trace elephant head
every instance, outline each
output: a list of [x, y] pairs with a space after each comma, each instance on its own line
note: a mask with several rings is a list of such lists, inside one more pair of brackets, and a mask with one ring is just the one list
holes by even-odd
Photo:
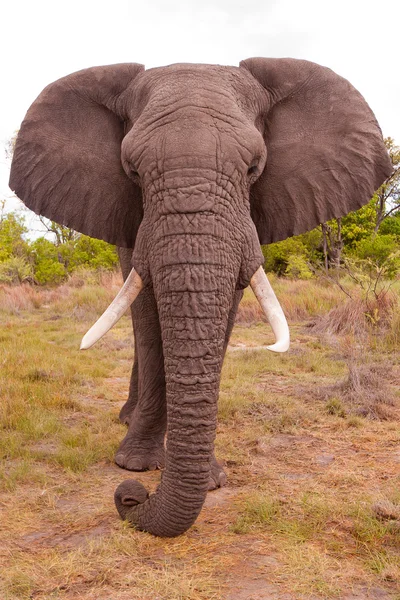
[[[121, 514], [139, 527], [158, 535], [177, 535], [187, 529], [198, 516], [206, 495], [216, 427], [217, 400], [227, 322], [236, 291], [247, 286], [264, 261], [259, 246], [306, 231], [334, 217], [340, 217], [364, 205], [392, 170], [377, 122], [362, 96], [344, 79], [324, 67], [303, 60], [254, 58], [243, 61], [238, 67], [181, 64], [147, 70], [135, 63], [91, 68], [69, 75], [48, 86], [29, 109], [18, 136], [9, 184], [29, 208], [60, 223], [122, 247], [133, 248], [133, 272], [117, 304], [116, 312], [123, 312], [143, 285], [153, 287], [159, 316], [164, 356], [168, 423], [167, 464], [158, 491], [149, 497], [141, 484], [124, 482], [117, 493], [117, 504]], [[95, 331], [83, 345], [88, 346], [115, 321], [115, 304]], [[268, 309], [273, 323], [276, 306]], [[282, 333], [279, 315], [277, 333]]]

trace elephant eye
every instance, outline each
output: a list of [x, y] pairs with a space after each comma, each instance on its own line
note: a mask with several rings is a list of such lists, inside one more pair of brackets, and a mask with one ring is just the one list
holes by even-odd
[[256, 156], [258, 157], [253, 158], [253, 159], [247, 171], [247, 177], [253, 182], [255, 179], [260, 173], [259, 169], [260, 165], [260, 157]]
[[132, 177], [134, 179], [140, 179], [139, 173], [137, 172], [133, 166], [130, 166], [130, 177]]
[[254, 165], [249, 168], [247, 173], [249, 176], [252, 175], [257, 172], [257, 164]]

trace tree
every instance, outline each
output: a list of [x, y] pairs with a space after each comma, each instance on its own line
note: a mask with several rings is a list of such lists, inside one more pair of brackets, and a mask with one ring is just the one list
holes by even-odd
[[65, 226], [57, 224], [57, 223], [46, 218], [41, 216], [38, 217], [38, 218], [47, 231], [49, 233], [53, 234], [55, 238], [57, 246], [78, 239], [80, 234], [73, 230]]
[[[393, 139], [389, 137], [384, 140], [390, 156], [394, 170], [384, 183], [375, 193], [368, 204], [340, 219], [335, 219], [321, 225], [323, 236], [323, 249], [326, 272], [331, 264], [338, 269], [342, 260], [342, 250], [354, 249], [361, 241], [379, 233], [384, 224], [384, 229], [381, 233], [394, 233], [393, 229], [400, 228], [400, 222], [394, 218], [400, 216], [400, 147], [396, 146]], [[392, 217], [390, 224], [387, 222]]]
[[[91, 269], [114, 269], [118, 263], [118, 256], [115, 247], [103, 241], [89, 237], [41, 216], [38, 217], [45, 230], [45, 236], [49, 234], [50, 240], [42, 236], [33, 241], [26, 241], [23, 236], [28, 232], [24, 218], [15, 212], [5, 213], [5, 199], [0, 204], [0, 281], [8, 283], [17, 283], [23, 281], [33, 281], [40, 284], [57, 284], [66, 279], [70, 273], [80, 267], [85, 267]], [[6, 144], [6, 157], [12, 159], [18, 131], [13, 136]], [[25, 211], [29, 210], [24, 206]]]
[[396, 145], [393, 139], [389, 137], [385, 139], [385, 144], [390, 156], [394, 170], [381, 187], [377, 191], [374, 195], [373, 200], [375, 204], [376, 214], [375, 226], [374, 231], [377, 233], [381, 225], [386, 218], [395, 213], [400, 212], [400, 147]]
[[24, 218], [13, 212], [8, 213], [4, 213], [4, 209], [5, 203], [2, 201], [0, 213], [0, 262], [1, 262], [13, 256], [26, 256], [28, 253], [28, 244], [23, 236], [27, 233], [27, 229], [25, 225]]
[[307, 279], [311, 277], [310, 263], [317, 263], [321, 261], [321, 255], [320, 251], [321, 243], [321, 230], [317, 228], [305, 234], [294, 236], [283, 241], [261, 247], [265, 260], [264, 268], [266, 272], [274, 272], [281, 275], [303, 279]]

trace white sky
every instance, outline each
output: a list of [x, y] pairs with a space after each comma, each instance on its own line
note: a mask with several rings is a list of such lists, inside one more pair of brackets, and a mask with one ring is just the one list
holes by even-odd
[[[240, 60], [254, 56], [302, 58], [326, 65], [349, 80], [365, 97], [376, 115], [385, 136], [392, 136], [400, 145], [400, 78], [398, 66], [398, 29], [400, 21], [400, 0], [107, 0], [69, 0], [62, 3], [54, 0], [7, 0], [1, 12], [0, 37], [2, 44], [0, 71], [0, 147], [18, 128], [28, 107], [47, 84], [73, 71], [96, 65], [124, 62], [139, 62], [151, 67], [180, 62], [194, 62], [238, 65]], [[9, 166], [0, 153], [0, 199], [11, 195], [7, 185]]]

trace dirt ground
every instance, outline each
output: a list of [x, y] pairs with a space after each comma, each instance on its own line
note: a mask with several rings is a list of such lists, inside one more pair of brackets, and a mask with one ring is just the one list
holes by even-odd
[[[47, 320], [41, 343], [53, 348], [51, 356], [36, 358], [44, 372], [31, 377], [35, 344], [17, 359], [14, 341], [30, 327], [32, 331], [43, 322], [44, 312], [24, 319], [9, 317], [4, 328], [4, 361], [20, 360], [20, 372], [29, 407], [40, 406], [56, 419], [31, 431], [22, 416], [14, 417], [11, 408], [3, 429], [0, 554], [0, 599], [139, 600], [292, 600], [336, 598], [343, 600], [400, 600], [400, 490], [400, 370], [393, 353], [376, 355], [373, 360], [390, 368], [388, 414], [379, 420], [349, 405], [328, 387], [347, 376], [346, 359], [336, 344], [308, 334], [301, 323], [294, 328], [292, 349], [286, 357], [270, 355], [264, 348], [263, 326], [236, 326], [223, 373], [216, 451], [226, 468], [228, 485], [209, 494], [196, 524], [186, 534], [174, 539], [159, 539], [134, 530], [119, 520], [113, 502], [113, 491], [122, 480], [133, 476], [153, 492], [160, 478], [160, 472], [131, 474], [117, 467], [111, 459], [126, 429], [116, 421], [119, 410], [126, 398], [133, 349], [127, 317], [96, 352], [89, 367], [84, 356], [79, 355], [67, 374], [57, 375], [65, 367], [66, 353], [74, 346], [86, 325], [77, 322], [71, 336], [63, 335], [65, 320]], [[94, 379], [89, 373], [96, 361], [99, 371]], [[48, 400], [60, 394], [59, 405]], [[111, 365], [106, 360], [110, 351], [113, 355]], [[67, 391], [71, 377], [78, 378]]]

